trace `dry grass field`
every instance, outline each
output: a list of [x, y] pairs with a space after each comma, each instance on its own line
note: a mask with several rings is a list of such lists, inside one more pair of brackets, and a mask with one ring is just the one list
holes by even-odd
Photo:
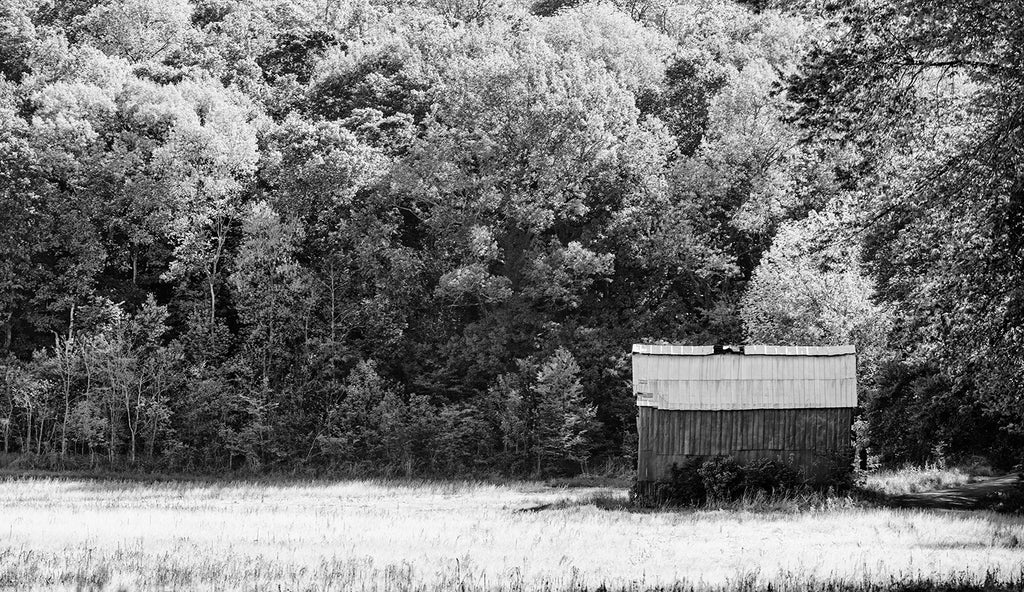
[[1018, 580], [1024, 567], [1024, 520], [992, 514], [865, 508], [841, 499], [798, 511], [757, 512], [740, 510], [631, 511], [619, 502], [627, 493], [617, 488], [554, 488], [536, 484], [312, 482], [286, 484], [100, 481], [14, 478], [0, 481], [0, 588], [91, 590], [501, 590], [625, 588], [639, 589], [680, 584], [700, 588], [773, 586], [777, 589], [812, 589], [826, 581], [865, 589], [913, 579], [981, 581], [985, 576]]

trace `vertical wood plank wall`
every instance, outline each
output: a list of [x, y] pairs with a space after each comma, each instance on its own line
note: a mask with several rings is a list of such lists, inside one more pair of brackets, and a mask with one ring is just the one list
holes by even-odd
[[672, 465], [694, 457], [722, 456], [731, 455], [741, 462], [764, 458], [773, 458], [792, 462], [801, 467], [812, 477], [825, 469], [831, 456], [848, 451], [851, 445], [852, 408], [752, 409], [713, 411], [681, 410], [661, 410], [651, 407], [638, 407], [638, 481], [655, 481], [667, 479]]

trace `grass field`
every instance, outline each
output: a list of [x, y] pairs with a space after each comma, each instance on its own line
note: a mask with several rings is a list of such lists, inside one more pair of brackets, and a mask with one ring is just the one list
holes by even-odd
[[409, 483], [346, 482], [277, 484], [63, 480], [37, 478], [0, 480], [0, 586], [14, 589], [321, 590], [503, 590], [615, 588], [639, 589], [680, 584], [698, 587], [813, 589], [826, 582], [861, 590], [916, 579], [968, 582], [1019, 580], [1024, 564], [1024, 520], [995, 514], [873, 509], [836, 499], [795, 513], [718, 510], [633, 512], [623, 506], [624, 488], [552, 488], [537, 484]]

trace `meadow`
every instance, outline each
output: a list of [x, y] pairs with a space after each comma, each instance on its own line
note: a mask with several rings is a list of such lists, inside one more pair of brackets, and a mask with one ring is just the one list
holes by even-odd
[[887, 589], [900, 582], [1019, 583], [1024, 565], [1024, 519], [981, 512], [951, 512], [870, 508], [845, 498], [825, 498], [796, 510], [712, 509], [631, 511], [622, 487], [553, 487], [535, 483], [492, 484], [464, 482], [158, 482], [10, 477], [0, 483], [0, 587], [23, 590], [522, 590], [647, 589], [659, 587], [813, 589], [825, 585], [856, 589]]

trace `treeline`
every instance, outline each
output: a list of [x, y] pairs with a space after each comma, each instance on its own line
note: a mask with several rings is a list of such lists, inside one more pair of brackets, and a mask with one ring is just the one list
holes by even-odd
[[[1022, 449], [1020, 274], [1020, 91], [1019, 28], [944, 29], [943, 21], [977, 18], [982, 3], [858, 3], [848, 6], [701, 1], [566, 4], [504, 0], [80, 0], [75, 2], [0, 0], [0, 416], [4, 452], [50, 463], [134, 464], [177, 470], [305, 470], [438, 475], [494, 473], [540, 475], [630, 464], [635, 454], [635, 410], [630, 388], [629, 345], [635, 342], [858, 344], [867, 437], [874, 452], [893, 462], [978, 453], [1011, 465]], [[1003, 23], [1019, 17], [1009, 5]]]

